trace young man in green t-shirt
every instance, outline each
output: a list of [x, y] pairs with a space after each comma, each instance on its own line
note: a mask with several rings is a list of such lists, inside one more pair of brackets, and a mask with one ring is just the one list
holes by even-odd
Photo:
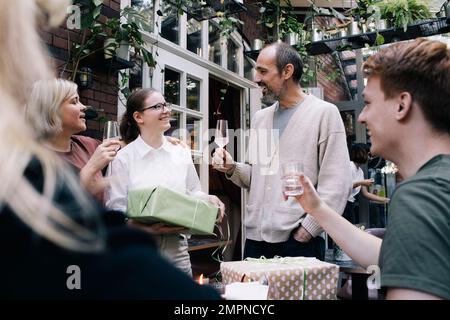
[[364, 266], [379, 265], [381, 269], [381, 285], [387, 288], [387, 299], [450, 299], [450, 88], [450, 51], [444, 43], [423, 39], [417, 39], [411, 42], [395, 44], [381, 50], [365, 62], [362, 69], [369, 80], [363, 94], [365, 106], [358, 120], [366, 125], [372, 143], [371, 152], [396, 163], [404, 180], [396, 189], [392, 196], [387, 230], [383, 241], [355, 227], [326, 205], [318, 196], [308, 178], [301, 175], [300, 179], [304, 185], [304, 193], [296, 198], [305, 210], [315, 218], [339, 246], [357, 262]]

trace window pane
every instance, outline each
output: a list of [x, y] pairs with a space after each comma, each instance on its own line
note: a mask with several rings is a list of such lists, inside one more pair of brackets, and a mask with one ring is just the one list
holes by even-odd
[[245, 57], [244, 62], [244, 77], [249, 80], [254, 81], [254, 71], [253, 73], [254, 68], [248, 57]]
[[180, 123], [181, 117], [180, 113], [176, 111], [172, 111], [171, 116], [170, 125], [171, 123], [171, 128], [164, 133], [164, 135], [174, 137], [179, 139], [181, 138], [180, 131]]
[[163, 14], [162, 18], [161, 27], [161, 36], [166, 39], [176, 44], [179, 44], [179, 19], [176, 6], [170, 4], [163, 1], [161, 3], [161, 10]]
[[133, 56], [131, 60], [134, 62], [134, 67], [130, 69], [129, 76], [129, 87], [131, 92], [142, 88], [142, 77], [143, 79], [142, 70], [142, 61], [141, 59]]
[[209, 60], [215, 63], [220, 65], [221, 56], [220, 39], [220, 30], [214, 25], [210, 21], [209, 28]]
[[187, 141], [188, 144], [192, 150], [200, 150], [200, 135], [201, 119], [196, 118], [191, 116], [187, 116], [186, 120], [187, 132], [188, 132]]
[[238, 49], [235, 43], [230, 39], [228, 39], [227, 48], [227, 69], [236, 73], [238, 72], [238, 68], [237, 59]]
[[354, 143], [356, 142], [355, 121], [355, 112], [350, 110], [348, 111], [341, 111], [340, 113], [344, 124], [347, 140], [347, 146], [349, 147]]
[[151, 29], [147, 31], [152, 32], [153, 32], [154, 22], [154, 0], [132, 0], [130, 5], [142, 15], [145, 17], [145, 22], [149, 25]]
[[187, 106], [188, 108], [193, 110], [200, 111], [200, 81], [194, 79], [189, 77], [187, 77], [187, 82], [186, 86], [187, 90]]
[[177, 72], [170, 69], [166, 68], [164, 74], [164, 94], [166, 101], [179, 106], [180, 104], [180, 73]]
[[201, 23], [196, 20], [192, 18], [187, 21], [187, 50], [188, 50], [201, 56], [202, 36], [201, 27]]
[[200, 164], [201, 158], [194, 158], [193, 156], [193, 160], [196, 171], [199, 178], [200, 178]]

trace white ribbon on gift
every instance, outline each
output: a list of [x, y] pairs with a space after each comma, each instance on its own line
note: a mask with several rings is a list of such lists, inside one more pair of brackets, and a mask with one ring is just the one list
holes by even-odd
[[300, 265], [305, 266], [311, 265], [311, 262], [319, 261], [319, 260], [313, 257], [286, 257], [274, 256], [274, 258], [268, 259], [266, 257], [262, 256], [259, 258], [249, 258], [244, 259], [245, 261], [262, 263], [266, 263], [287, 264], [296, 264]]

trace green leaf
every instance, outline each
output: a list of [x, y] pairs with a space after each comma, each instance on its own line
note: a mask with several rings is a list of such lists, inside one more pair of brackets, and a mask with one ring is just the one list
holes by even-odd
[[122, 89], [121, 92], [127, 99], [131, 94], [131, 90], [127, 87], [126, 87]]
[[100, 6], [98, 7], [97, 7], [93, 10], [92, 15], [93, 18], [96, 19], [98, 18], [101, 12], [101, 6]]
[[83, 30], [89, 28], [92, 24], [94, 20], [94, 19], [91, 15], [85, 14], [87, 15], [82, 15], [81, 20], [81, 29]]
[[108, 120], [109, 119], [105, 116], [102, 116], [98, 118], [98, 122], [101, 124], [105, 124]]
[[376, 45], [380, 45], [384, 44], [385, 40], [383, 36], [382, 35], [377, 33], [376, 42], [375, 40]]
[[153, 57], [153, 56], [150, 52], [143, 48], [142, 47], [142, 52], [143, 58], [147, 65], [151, 68], [155, 67], [156, 66], [156, 62]]
[[100, 6], [103, 2], [103, 0], [93, 0], [94, 5], [96, 6]]

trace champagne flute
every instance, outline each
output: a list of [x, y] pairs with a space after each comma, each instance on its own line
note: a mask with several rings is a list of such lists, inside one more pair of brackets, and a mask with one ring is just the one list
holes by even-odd
[[103, 140], [112, 139], [117, 139], [117, 141], [120, 137], [119, 129], [117, 121], [107, 121], [105, 124], [103, 132]]
[[[225, 146], [229, 143], [228, 128], [228, 121], [226, 120], [218, 120], [217, 123], [215, 135], [215, 142], [218, 146], [219, 148], [224, 149]], [[226, 158], [225, 153], [224, 155], [224, 164], [219, 166], [221, 167], [219, 168], [224, 169], [226, 167], [224, 166]]]
[[[103, 132], [103, 141], [111, 139], [115, 139], [119, 141], [120, 137], [118, 122], [117, 121], [107, 121], [105, 124]], [[111, 165], [108, 165], [109, 176], [110, 175], [112, 175], [112, 170]]]

